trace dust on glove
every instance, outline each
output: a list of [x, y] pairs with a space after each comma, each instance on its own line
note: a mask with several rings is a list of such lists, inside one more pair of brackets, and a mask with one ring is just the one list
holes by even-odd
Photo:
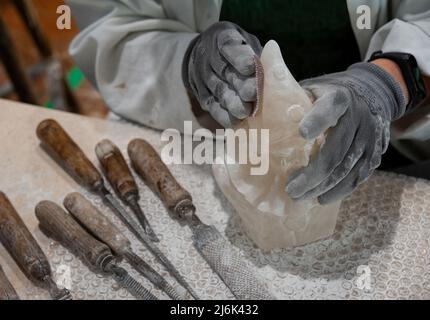
[[220, 22], [213, 25], [192, 41], [185, 55], [182, 72], [185, 87], [197, 98], [202, 109], [209, 112], [218, 123], [225, 127], [231, 127], [251, 115], [257, 96], [257, 83], [255, 75], [255, 55], [259, 56], [262, 50], [262, 46], [257, 38], [243, 30], [238, 26], [229, 22]]
[[405, 113], [406, 101], [400, 86], [391, 75], [381, 68], [371, 63], [358, 63], [351, 66], [347, 71], [326, 75], [312, 79], [303, 81], [299, 84], [315, 99], [313, 110], [301, 121], [299, 129], [300, 133], [305, 139], [314, 139], [327, 131], [326, 141], [307, 167], [300, 170], [291, 176], [286, 187], [286, 192], [294, 199], [317, 197], [320, 203], [324, 204], [339, 200], [350, 194], [359, 184], [365, 181], [380, 164], [382, 155], [388, 148], [390, 137], [390, 123], [399, 118]]

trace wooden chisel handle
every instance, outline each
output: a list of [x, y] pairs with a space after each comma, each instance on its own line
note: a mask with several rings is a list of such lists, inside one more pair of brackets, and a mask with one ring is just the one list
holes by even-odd
[[112, 186], [123, 199], [127, 199], [131, 196], [138, 197], [138, 188], [127, 163], [118, 147], [109, 140], [105, 139], [97, 144], [95, 150], [97, 156], [103, 168], [107, 178]]
[[51, 267], [44, 253], [7, 197], [4, 193], [0, 192], [0, 241], [26, 276], [37, 285], [43, 287], [47, 277], [50, 277], [51, 273]]
[[131, 248], [131, 243], [111, 221], [106, 217], [88, 200], [82, 195], [78, 193], [70, 193], [64, 200], [64, 206], [77, 221], [81, 223], [90, 233], [107, 245], [118, 255], [121, 256]]
[[149, 143], [142, 139], [135, 139], [128, 144], [128, 153], [132, 163], [132, 166], [147, 184], [151, 188], [158, 194], [163, 202], [169, 210], [180, 215], [193, 207], [191, 195], [178, 183], [153, 147]]
[[85, 187], [95, 192], [100, 190], [103, 186], [103, 179], [101, 175], [80, 148], [60, 125], [59, 123], [51, 119], [47, 119], [40, 123], [37, 128], [37, 135], [50, 154], [54, 156], [55, 160], [59, 161], [62, 166], [81, 184]]
[[108, 263], [112, 261], [112, 254], [109, 248], [104, 244], [97, 240], [89, 234], [67, 213], [58, 205], [49, 201], [41, 201], [36, 207], [35, 212], [38, 219], [40, 229], [49, 237], [61, 243], [62, 245], [88, 263], [90, 266], [99, 271], [103, 271]]
[[18, 300], [20, 299], [12, 285], [5, 274], [1, 265], [0, 266], [0, 301], [3, 300]]

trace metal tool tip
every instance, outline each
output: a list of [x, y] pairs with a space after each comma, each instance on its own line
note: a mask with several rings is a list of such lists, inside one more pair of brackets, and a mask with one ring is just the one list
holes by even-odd
[[71, 293], [67, 290], [65, 289], [64, 295], [63, 296], [58, 298], [57, 300], [68, 301], [73, 300]]
[[152, 242], [160, 242], [159, 238], [156, 235], [152, 229], [147, 225], [145, 227], [145, 232], [148, 236]]

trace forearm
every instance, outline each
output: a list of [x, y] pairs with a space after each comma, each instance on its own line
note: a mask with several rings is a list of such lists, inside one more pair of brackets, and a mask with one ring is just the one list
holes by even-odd
[[402, 72], [400, 68], [396, 63], [391, 60], [387, 59], [377, 59], [371, 62], [371, 63], [375, 64], [383, 69], [393, 77], [399, 84], [402, 89], [405, 99], [408, 104], [410, 97], [406, 82], [405, 81], [403, 77]]
[[[381, 51], [385, 53], [394, 52], [401, 52], [408, 53], [414, 56], [421, 74], [428, 77], [430, 76], [430, 52], [428, 49], [430, 46], [430, 2], [426, 1], [417, 1], [406, 5], [401, 5], [392, 13], [393, 20], [389, 21], [374, 33], [367, 49], [366, 61], [374, 52]], [[405, 92], [407, 100], [411, 100], [410, 92], [407, 92], [404, 80], [400, 72], [400, 68], [390, 61], [384, 61], [374, 61], [374, 63], [382, 67], [395, 78]]]
[[[387, 59], [375, 59], [372, 63], [382, 68], [394, 78], [399, 84], [407, 102], [407, 104], [410, 100], [410, 94], [403, 76], [402, 72], [400, 68], [396, 63], [391, 60]], [[422, 77], [427, 94], [426, 98], [419, 104], [420, 106], [429, 105], [430, 103], [430, 77], [422, 76]]]
[[185, 88], [181, 80], [181, 66], [184, 54], [190, 42], [198, 34], [180, 21], [163, 16], [163, 11], [151, 5], [152, 1], [143, 2], [137, 1], [128, 2], [129, 8], [118, 1], [112, 12], [103, 18], [93, 23], [83, 30], [73, 42], [70, 48], [70, 53], [91, 82], [98, 88], [110, 109], [115, 113], [129, 120], [160, 129], [170, 128], [183, 129], [183, 121], [189, 120], [194, 121]]

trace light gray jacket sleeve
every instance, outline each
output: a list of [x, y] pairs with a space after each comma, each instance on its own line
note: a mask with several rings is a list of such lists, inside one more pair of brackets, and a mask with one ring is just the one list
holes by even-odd
[[[414, 55], [423, 74], [430, 76], [430, 0], [346, 0], [350, 16], [351, 22], [363, 59], [368, 59], [373, 52], [380, 50], [387, 52], [394, 51], [408, 52]], [[369, 10], [370, 28], [360, 28], [360, 18], [364, 13], [366, 8]]]
[[422, 73], [427, 76], [430, 76], [430, 1], [420, 0], [402, 1], [397, 7], [394, 13], [394, 19], [383, 26], [373, 35], [365, 58], [369, 58], [372, 53], [378, 50], [386, 52], [405, 52], [413, 54], [416, 59]]
[[[387, 52], [399, 51], [413, 54], [417, 60], [420, 69], [423, 75], [430, 76], [430, 0], [347, 0], [352, 25], [363, 59], [367, 60], [373, 52], [380, 50]], [[391, 142], [402, 154], [415, 161], [422, 161], [430, 159], [430, 111], [430, 106], [424, 105], [412, 114], [401, 119], [394, 123], [391, 128]], [[363, 11], [357, 10], [361, 5], [370, 8], [371, 29], [359, 29], [357, 19]]]
[[78, 65], [94, 85], [98, 88], [110, 109], [115, 113], [129, 120], [160, 129], [170, 128], [183, 129], [183, 121], [190, 120], [198, 126], [193, 115], [187, 94], [181, 79], [181, 67], [184, 54], [191, 40], [200, 32], [218, 20], [222, 1], [168, 0], [68, 0], [81, 32], [71, 44], [70, 52]]

